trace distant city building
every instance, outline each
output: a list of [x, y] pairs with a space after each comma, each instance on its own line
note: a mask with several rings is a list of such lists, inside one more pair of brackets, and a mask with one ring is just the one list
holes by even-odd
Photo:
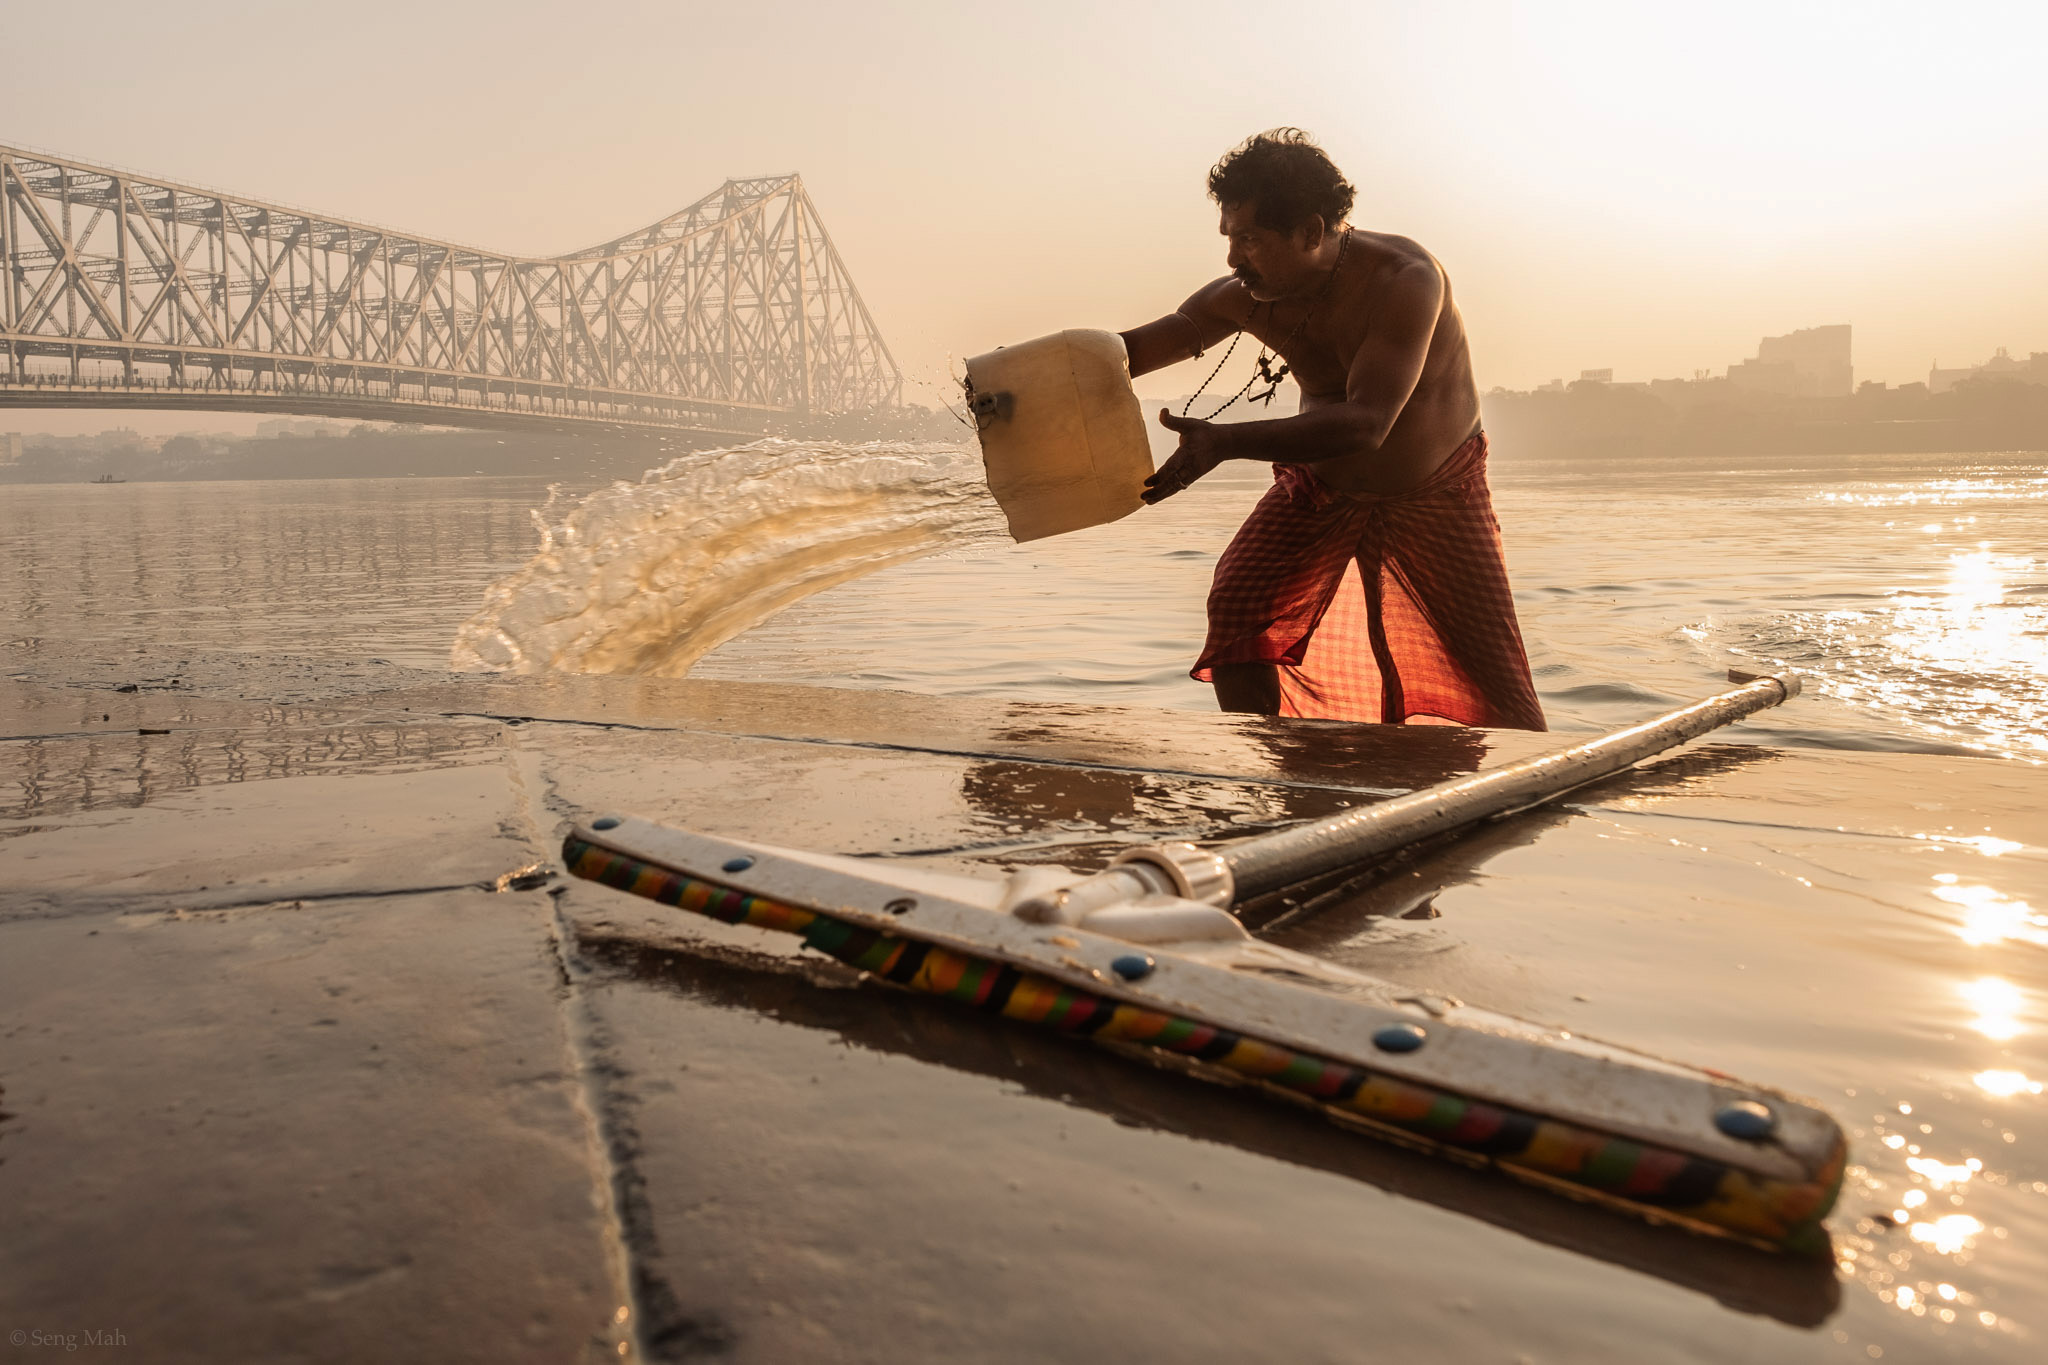
[[1603, 384], [1613, 383], [1613, 368], [1607, 368], [1582, 370], [1579, 382]]
[[2012, 358], [2001, 346], [1990, 360], [1980, 365], [1957, 369], [1940, 369], [1937, 362], [1929, 371], [1928, 390], [1932, 393], [1941, 393], [1953, 388], [1958, 382], [1977, 378], [2000, 379], [2048, 386], [2048, 352], [2034, 352], [2024, 361]]
[[1560, 393], [1565, 391], [1566, 385], [1562, 378], [1556, 378], [1538, 387], [1535, 392], [1555, 392]]
[[22, 458], [24, 447], [22, 434], [17, 432], [0, 433], [0, 468], [19, 464]]
[[1742, 391], [1796, 397], [1847, 397], [1854, 390], [1850, 325], [1842, 324], [1798, 330], [1779, 337], [1764, 337], [1760, 342], [1757, 356], [1729, 368], [1727, 377], [1732, 386]]

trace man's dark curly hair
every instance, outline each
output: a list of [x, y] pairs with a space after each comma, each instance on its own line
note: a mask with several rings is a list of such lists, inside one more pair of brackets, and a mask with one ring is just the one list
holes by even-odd
[[1347, 216], [1355, 202], [1355, 190], [1310, 135], [1297, 128], [1284, 127], [1253, 135], [1225, 155], [1208, 174], [1208, 192], [1221, 205], [1253, 204], [1258, 225], [1278, 232], [1291, 232], [1317, 214], [1331, 228]]

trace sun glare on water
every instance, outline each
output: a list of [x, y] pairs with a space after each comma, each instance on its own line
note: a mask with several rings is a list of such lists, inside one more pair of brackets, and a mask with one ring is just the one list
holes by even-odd
[[[1815, 689], [1850, 707], [1896, 718], [1923, 733], [1976, 748], [2039, 762], [2048, 761], [2048, 559], [1979, 538], [2007, 523], [2006, 513], [2048, 503], [2048, 478], [1988, 469], [1965, 475], [1825, 491], [1814, 496], [1857, 534], [1893, 538], [1897, 561], [1886, 571], [1896, 575], [1877, 602], [1858, 592], [1831, 609], [1787, 613], [1783, 639], [1797, 651], [1791, 662], [1812, 668]], [[1900, 511], [1955, 509], [1982, 504], [1987, 515], [1949, 515], [1942, 521], [1895, 520], [1872, 527], [1855, 519]]]
[[1908, 1231], [1912, 1240], [1938, 1254], [1954, 1255], [1970, 1246], [1985, 1227], [1981, 1220], [1966, 1214], [1950, 1214], [1928, 1222], [1916, 1222], [1911, 1224]]
[[2048, 753], [2048, 698], [2042, 695], [2042, 681], [2048, 674], [2048, 603], [2014, 601], [2010, 594], [2019, 581], [2044, 578], [2044, 566], [2030, 559], [1981, 549], [1949, 556], [1947, 577], [1939, 594], [1900, 594], [1880, 643], [1904, 679], [1943, 678], [1949, 716], [1993, 738], [2002, 747]]
[[2010, 982], [1998, 977], [1988, 976], [1960, 984], [1958, 991], [1978, 1015], [1970, 1024], [1977, 1032], [1994, 1041], [2009, 1041], [2024, 1031], [2018, 1016], [2023, 1004], [2022, 992]]
[[2044, 1083], [2030, 1079], [2025, 1073], [2016, 1070], [1994, 1069], [1977, 1073], [1973, 1078], [1974, 1083], [1986, 1093], [1999, 1098], [2008, 1098], [2021, 1095], [2041, 1095], [2044, 1090]]
[[1938, 899], [1959, 909], [1963, 917], [1956, 930], [1965, 943], [1978, 947], [2009, 941], [2048, 946], [2048, 917], [2036, 913], [2029, 902], [2011, 897], [1991, 886], [1980, 884], [1964, 884], [1957, 873], [1936, 874], [1933, 895]]

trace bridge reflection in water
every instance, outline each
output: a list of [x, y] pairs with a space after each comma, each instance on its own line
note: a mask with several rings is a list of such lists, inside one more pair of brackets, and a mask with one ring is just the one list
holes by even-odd
[[900, 405], [902, 377], [797, 175], [732, 181], [681, 211], [619, 239], [558, 258], [530, 258], [494, 253], [0, 145], [0, 406], [264, 411], [514, 429], [670, 429], [753, 435], [832, 415]]

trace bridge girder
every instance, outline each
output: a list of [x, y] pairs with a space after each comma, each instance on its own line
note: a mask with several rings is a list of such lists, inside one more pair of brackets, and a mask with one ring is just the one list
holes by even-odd
[[735, 180], [656, 224], [586, 251], [550, 258], [508, 256], [0, 145], [0, 406], [177, 407], [333, 414], [489, 427], [622, 427], [756, 433], [795, 421], [901, 403], [901, 374], [797, 175]]

